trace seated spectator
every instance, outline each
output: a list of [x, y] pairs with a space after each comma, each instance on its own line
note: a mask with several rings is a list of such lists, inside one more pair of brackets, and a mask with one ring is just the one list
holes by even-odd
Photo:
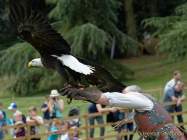
[[[37, 108], [35, 107], [30, 107], [29, 110], [29, 115], [26, 120], [27, 124], [30, 125], [30, 135], [34, 135], [39, 134], [39, 125], [42, 125], [43, 124], [43, 120], [42, 117], [37, 114]], [[39, 140], [42, 138], [38, 137], [34, 137], [36, 138], [32, 138], [31, 140]]]
[[60, 118], [64, 117], [62, 115], [63, 110], [64, 112], [64, 103], [62, 99], [60, 99], [60, 95], [57, 90], [51, 90], [50, 98], [49, 103], [48, 105], [51, 118]]
[[17, 111], [15, 114], [15, 116], [14, 125], [17, 126], [14, 130], [15, 138], [24, 137], [26, 133], [25, 127], [23, 125], [27, 123], [23, 120], [26, 120], [23, 118], [24, 116], [21, 112]]
[[4, 134], [5, 136], [4, 131], [2, 128], [2, 127], [6, 126], [6, 122], [4, 118], [5, 118], [4, 114], [1, 110], [0, 113], [0, 140], [3, 140], [4, 138]]

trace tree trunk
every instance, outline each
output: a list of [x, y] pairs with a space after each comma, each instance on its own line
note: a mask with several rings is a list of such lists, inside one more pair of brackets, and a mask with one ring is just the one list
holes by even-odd
[[137, 39], [136, 23], [136, 19], [135, 18], [133, 4], [133, 0], [123, 0], [124, 2], [124, 7], [126, 14], [125, 13], [126, 17], [126, 20], [127, 34], [135, 39]]
[[158, 14], [158, 0], [153, 0], [151, 1], [150, 2], [150, 6], [149, 6], [151, 14], [151, 16], [157, 16]]

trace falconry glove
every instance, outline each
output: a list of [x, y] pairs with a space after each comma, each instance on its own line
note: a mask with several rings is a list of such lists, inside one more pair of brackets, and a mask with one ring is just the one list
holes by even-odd
[[89, 101], [95, 103], [96, 103], [99, 98], [101, 97], [102, 93], [102, 92], [95, 87], [88, 88], [84, 89], [79, 89], [71, 87], [65, 89], [64, 90], [61, 94], [62, 96], [66, 96], [68, 98], [78, 100], [82, 100]]

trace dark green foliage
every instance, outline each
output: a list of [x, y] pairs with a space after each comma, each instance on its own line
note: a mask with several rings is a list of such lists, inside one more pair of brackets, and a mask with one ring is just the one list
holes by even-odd
[[[109, 61], [110, 52], [115, 40], [115, 46], [120, 53], [127, 54], [130, 52], [136, 53], [137, 48], [136, 47], [138, 43], [118, 29], [118, 11], [121, 3], [115, 0], [47, 0], [49, 9], [55, 6], [53, 10], [50, 12], [49, 16], [56, 30], [63, 34], [64, 38], [70, 43], [72, 48], [72, 52], [74, 55], [83, 57], [88, 59], [95, 60], [101, 64], [106, 65], [107, 70], [109, 70], [117, 79], [119, 76], [121, 81], [128, 77], [126, 76], [133, 74], [124, 67], [118, 64], [114, 61]], [[0, 76], [8, 76], [12, 79], [9, 83], [9, 89], [16, 93], [20, 95], [24, 95], [31, 94], [35, 92], [46, 90], [52, 88], [62, 87], [63, 82], [58, 74], [53, 71], [49, 71], [45, 69], [28, 69], [27, 65], [30, 60], [39, 56], [33, 48], [29, 44], [25, 43], [17, 43], [9, 48], [0, 52]]]
[[1, 51], [0, 54], [1, 55], [0, 60], [1, 65], [0, 70], [0, 74], [3, 75], [5, 73], [9, 75], [15, 74], [19, 76], [19, 75], [23, 75], [23, 74], [28, 72], [27, 68], [27, 64], [31, 59], [36, 57], [37, 55], [36, 53], [28, 43], [17, 43], [8, 49]]
[[3, 32], [4, 34], [7, 30], [7, 15], [5, 7], [6, 3], [6, 1], [5, 0], [1, 0], [0, 3], [0, 39], [4, 38], [3, 37]]
[[187, 3], [186, 3], [179, 6], [177, 7], [174, 16], [162, 17], [151, 18], [144, 21], [146, 27], [152, 27], [156, 28], [156, 32], [155, 30], [154, 34], [156, 37], [157, 35], [160, 41], [158, 45], [161, 52], [165, 52], [165, 53], [169, 54], [170, 58], [173, 59], [180, 59], [184, 58], [187, 54], [187, 12]]
[[4, 49], [8, 47], [14, 43], [15, 41], [16, 40], [12, 38], [13, 34], [12, 36], [12, 30], [10, 28], [10, 24], [8, 19], [8, 15], [7, 2], [6, 0], [0, 0], [0, 50]]
[[[109, 50], [112, 48], [112, 43], [113, 43], [112, 39], [114, 38], [116, 39], [115, 44], [122, 54], [129, 51], [136, 51], [137, 42], [119, 30], [117, 26], [118, 20], [118, 15], [117, 13], [120, 6], [119, 2], [115, 0], [75, 0], [60, 0], [55, 8], [51, 12], [49, 15], [50, 18], [57, 21], [54, 25], [58, 31], [59, 31], [67, 38], [69, 42], [72, 46], [73, 53], [77, 55], [86, 56], [90, 56], [96, 58], [100, 58], [100, 56], [104, 56], [108, 55], [106, 49]], [[86, 51], [79, 51], [84, 47]], [[78, 50], [77, 52], [74, 50]]]
[[[72, 53], [79, 56], [87, 58], [92, 58], [95, 56], [102, 56], [104, 55], [107, 48], [109, 48], [110, 47], [106, 44], [109, 42], [109, 34], [107, 34], [104, 30], [100, 29], [96, 26], [90, 23], [89, 23], [74, 27], [69, 33], [68, 32], [67, 39], [71, 42], [72, 46]], [[99, 50], [101, 51], [98, 51]]]
[[26, 95], [43, 90], [49, 89], [53, 87], [57, 87], [60, 83], [61, 79], [59, 79], [56, 73], [48, 71], [45, 69], [28, 69], [27, 66], [28, 62], [34, 58], [38, 57], [39, 56], [33, 48], [27, 43], [17, 43], [8, 49], [1, 51], [0, 56], [0, 61], [1, 65], [0, 70], [0, 75], [3, 76], [7, 75], [7, 76], [11, 77], [11, 79], [8, 86], [11, 91], [20, 95]]
[[108, 71], [117, 79], [120, 81], [122, 81], [123, 84], [123, 81], [125, 85], [127, 83], [123, 80], [131, 79], [133, 78], [134, 72], [126, 66], [121, 64], [115, 60], [113, 60], [107, 59], [109, 60], [105, 60], [103, 63], [103, 64]]

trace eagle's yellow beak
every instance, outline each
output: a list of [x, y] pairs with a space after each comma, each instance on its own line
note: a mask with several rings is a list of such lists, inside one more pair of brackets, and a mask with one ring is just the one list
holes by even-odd
[[31, 68], [32, 67], [32, 63], [31, 60], [28, 64], [28, 68]]

